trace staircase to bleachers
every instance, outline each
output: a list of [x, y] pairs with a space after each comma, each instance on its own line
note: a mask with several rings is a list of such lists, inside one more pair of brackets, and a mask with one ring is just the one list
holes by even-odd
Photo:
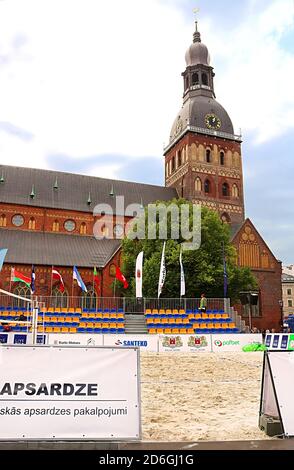
[[146, 334], [149, 332], [148, 331], [144, 315], [134, 314], [126, 314], [125, 317], [125, 333], [130, 334]]

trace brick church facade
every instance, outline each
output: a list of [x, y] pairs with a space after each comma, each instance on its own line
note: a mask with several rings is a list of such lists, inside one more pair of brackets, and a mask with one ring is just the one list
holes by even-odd
[[[157, 200], [167, 201], [181, 196], [196, 204], [200, 204], [218, 212], [224, 223], [230, 224], [232, 231], [232, 241], [238, 251], [238, 265], [250, 267], [259, 282], [259, 305], [253, 310], [253, 323], [259, 328], [279, 328], [281, 321], [281, 308], [278, 302], [282, 299], [281, 282], [281, 264], [272, 253], [250, 220], [245, 218], [242, 164], [241, 136], [234, 134], [233, 125], [227, 111], [215, 100], [214, 81], [214, 72], [210, 64], [208, 48], [202, 43], [196, 24], [193, 41], [186, 54], [186, 69], [182, 75], [184, 84], [183, 105], [173, 124], [169, 143], [164, 152], [165, 164], [165, 187], [155, 186], [45, 170], [0, 165], [0, 247], [8, 248], [6, 261], [0, 275], [0, 287], [9, 290], [13, 287], [15, 292], [25, 294], [21, 285], [10, 286], [10, 272], [12, 266], [28, 276], [34, 263], [36, 275], [36, 296], [61, 296], [58, 287], [51, 280], [52, 265], [62, 274], [65, 284], [65, 296], [81, 296], [80, 289], [72, 282], [72, 266], [77, 266], [89, 290], [89, 296], [97, 296], [93, 283], [93, 268], [97, 266], [101, 286], [99, 295], [110, 298], [113, 294], [112, 286], [116, 265], [120, 265], [120, 237], [131, 218], [116, 209], [114, 195], [125, 196], [125, 205], [136, 203], [144, 206]], [[107, 221], [107, 214], [95, 210], [96, 204], [105, 204], [111, 208], [116, 218], [114, 225]], [[98, 240], [93, 236], [94, 226], [103, 217], [104, 222], [101, 229], [106, 238]], [[248, 313], [244, 307], [237, 306], [244, 319], [248, 319]], [[113, 229], [115, 239], [107, 239]]]

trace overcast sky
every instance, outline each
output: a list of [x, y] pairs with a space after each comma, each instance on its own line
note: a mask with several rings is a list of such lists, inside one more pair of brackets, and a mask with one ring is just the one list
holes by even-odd
[[237, 134], [242, 128], [246, 211], [278, 258], [286, 264], [294, 262], [294, 154], [294, 85], [294, 0], [201, 0], [197, 2], [188, 0], [114, 0], [107, 2], [96, 0], [0, 0], [0, 163], [53, 169], [164, 185], [162, 148], [168, 141], [171, 125], [182, 104], [182, 73], [185, 68], [184, 54], [191, 42], [194, 28], [193, 7], [200, 6], [199, 27], [203, 41], [209, 48], [216, 75], [215, 86], [217, 98], [230, 114]]

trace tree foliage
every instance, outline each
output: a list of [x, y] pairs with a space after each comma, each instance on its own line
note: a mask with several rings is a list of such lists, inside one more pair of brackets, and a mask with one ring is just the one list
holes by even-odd
[[[256, 280], [249, 268], [239, 268], [236, 263], [237, 255], [236, 250], [230, 241], [231, 237], [230, 226], [222, 222], [217, 213], [203, 207], [201, 211], [201, 244], [199, 249], [183, 251], [183, 261], [185, 276], [187, 298], [200, 297], [201, 292], [205, 292], [207, 297], [223, 297], [224, 268], [223, 261], [223, 251], [225, 255], [228, 281], [228, 295], [233, 300], [237, 299], [240, 291], [254, 289], [258, 286]], [[148, 218], [148, 212], [146, 207], [145, 212], [145, 239], [138, 239], [132, 240], [126, 237], [123, 241], [122, 248], [123, 271], [129, 282], [129, 287], [123, 294], [127, 296], [135, 296], [135, 268], [136, 258], [140, 251], [144, 251], [143, 278], [143, 297], [157, 297], [157, 293], [163, 240], [149, 240], [147, 236]], [[166, 276], [162, 297], [172, 298], [180, 296], [180, 272], [179, 257], [181, 245], [185, 241], [181, 236], [176, 240], [169, 238], [172, 227], [171, 217], [167, 215], [167, 238], [165, 254]], [[176, 199], [172, 201], [156, 203], [167, 205], [171, 203], [176, 204], [180, 210], [183, 204], [189, 205], [189, 225], [192, 229], [193, 204], [183, 199]], [[156, 219], [156, 232], [159, 233], [159, 220]]]

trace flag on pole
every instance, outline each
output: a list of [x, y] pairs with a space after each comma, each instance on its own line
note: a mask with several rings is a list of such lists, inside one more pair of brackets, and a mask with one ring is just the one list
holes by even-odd
[[52, 267], [52, 279], [55, 280], [59, 281], [60, 285], [59, 286], [59, 290], [63, 293], [65, 289], [63, 280], [61, 275], [57, 270]]
[[224, 246], [224, 241], [223, 244], [223, 269], [224, 287], [224, 298], [227, 298], [228, 284], [227, 270], [226, 261], [225, 251]]
[[142, 298], [142, 280], [143, 260], [143, 251], [141, 251], [138, 255], [136, 261], [135, 275], [136, 281], [136, 298]]
[[2, 268], [6, 254], [7, 254], [8, 249], [0, 249], [0, 270], [1, 272]]
[[127, 289], [128, 287], [128, 283], [125, 277], [118, 266], [116, 266], [116, 279], [118, 279], [121, 283], [122, 281], [124, 289]]
[[185, 278], [183, 265], [182, 260], [182, 248], [181, 246], [179, 262], [180, 264], [180, 297], [181, 297], [185, 295]]
[[19, 272], [18, 271], [17, 272], [13, 266], [11, 269], [11, 282], [21, 282], [25, 283], [30, 289], [31, 283], [31, 278], [26, 276]]
[[31, 281], [30, 285], [31, 293], [34, 294], [35, 292], [35, 274], [34, 265], [32, 265]]
[[165, 280], [166, 275], [165, 258], [165, 248], [166, 242], [164, 242], [163, 247], [161, 259], [160, 271], [158, 287], [158, 298], [160, 297]]
[[86, 286], [83, 281], [81, 276], [78, 271], [76, 266], [74, 266], [73, 269], [73, 279], [77, 281], [77, 283], [82, 290], [83, 292], [87, 292], [87, 290]]
[[94, 267], [93, 276], [93, 281], [96, 292], [96, 293], [100, 293], [100, 281], [96, 267]]

